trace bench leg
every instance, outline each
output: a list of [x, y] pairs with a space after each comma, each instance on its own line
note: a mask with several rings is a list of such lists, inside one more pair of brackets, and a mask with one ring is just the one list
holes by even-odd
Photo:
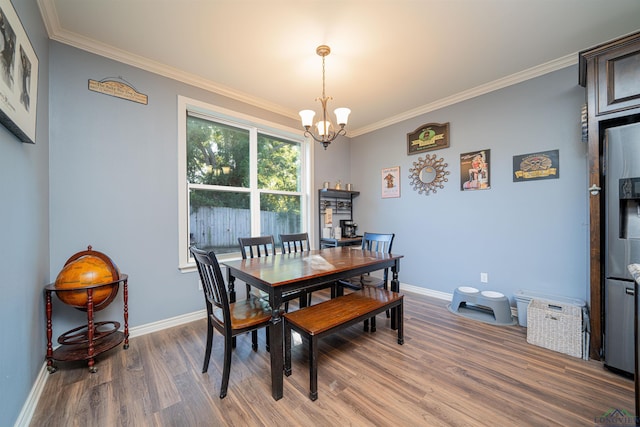
[[317, 377], [318, 355], [318, 340], [317, 336], [311, 336], [309, 340], [309, 362], [310, 384], [310, 389], [309, 396], [310, 400], [314, 401], [318, 399], [317, 382]]
[[284, 373], [287, 377], [291, 375], [291, 329], [290, 325], [286, 319], [284, 321]]

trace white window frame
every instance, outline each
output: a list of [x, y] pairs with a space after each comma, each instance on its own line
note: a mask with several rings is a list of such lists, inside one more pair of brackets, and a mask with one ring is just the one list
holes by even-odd
[[[178, 265], [180, 271], [186, 272], [195, 270], [195, 264], [188, 251], [189, 233], [189, 185], [186, 174], [187, 167], [187, 113], [191, 112], [201, 117], [250, 130], [251, 136], [254, 137], [259, 133], [290, 140], [301, 143], [301, 188], [299, 193], [293, 193], [301, 196], [301, 211], [302, 229], [307, 231], [311, 236], [310, 227], [312, 222], [310, 216], [312, 199], [311, 195], [312, 159], [313, 151], [309, 140], [302, 135], [300, 130], [291, 128], [207, 103], [179, 95], [177, 104], [178, 120], [178, 229], [179, 260]], [[251, 194], [252, 230], [259, 230], [259, 214], [252, 214], [262, 192], [280, 193], [272, 190], [258, 190], [257, 185], [257, 168], [252, 167], [250, 171], [251, 188], [245, 190]], [[257, 147], [251, 143], [250, 154], [252, 164], [257, 164]], [[219, 257], [223, 259], [229, 259], [238, 258], [238, 254], [226, 254]], [[229, 187], [220, 187], [220, 190], [229, 191]], [[293, 194], [290, 192], [282, 192], [282, 194]], [[192, 183], [191, 188], [198, 187]]]

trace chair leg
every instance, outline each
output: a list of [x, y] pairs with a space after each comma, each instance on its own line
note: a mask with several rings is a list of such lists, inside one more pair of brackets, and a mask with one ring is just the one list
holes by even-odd
[[[385, 277], [384, 285], [384, 289], [387, 290], [388, 290], [388, 284], [386, 279]], [[388, 318], [392, 317], [390, 315], [390, 310], [386, 310], [386, 317]]]
[[207, 330], [207, 336], [205, 354], [204, 362], [203, 366], [202, 373], [206, 373], [207, 372], [211, 355], [213, 335], [214, 331], [213, 332], [213, 327], [209, 318], [208, 317]]
[[252, 338], [252, 347], [253, 351], [257, 351], [258, 347], [258, 337], [257, 330], [255, 330], [251, 332]]
[[270, 329], [268, 326], [266, 329], [265, 327], [266, 343], [266, 351], [269, 352], [270, 352]]
[[376, 318], [375, 316], [371, 318], [371, 331], [372, 333], [376, 331]]
[[219, 396], [222, 400], [226, 395], [229, 381], [231, 360], [232, 354], [231, 341], [231, 337], [225, 337], [224, 352], [224, 359], [222, 380], [220, 390], [220, 394]]
[[365, 319], [364, 322], [364, 326], [363, 328], [364, 332], [368, 332], [369, 330], [369, 319]]
[[291, 370], [291, 327], [285, 319], [284, 330], [284, 373], [286, 376], [290, 376], [292, 371]]
[[310, 306], [310, 303], [311, 293], [309, 293], [307, 294], [306, 292], [302, 294], [299, 299], [299, 308], [302, 308], [307, 307], [308, 302]]

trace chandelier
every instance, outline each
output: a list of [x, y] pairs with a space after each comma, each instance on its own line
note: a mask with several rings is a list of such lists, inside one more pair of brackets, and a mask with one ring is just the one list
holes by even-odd
[[338, 136], [347, 134], [345, 129], [351, 109], [342, 107], [334, 110], [336, 121], [340, 129], [336, 130], [327, 115], [327, 102], [333, 98], [325, 96], [325, 57], [330, 54], [330, 46], [322, 45], [317, 47], [316, 52], [322, 59], [322, 97], [316, 99], [316, 101], [320, 100], [322, 107], [322, 119], [316, 123], [317, 135], [312, 132], [313, 119], [316, 113], [312, 110], [303, 110], [299, 112], [303, 126], [305, 130], [304, 135], [312, 138], [323, 145], [325, 150], [330, 143], [335, 140]]

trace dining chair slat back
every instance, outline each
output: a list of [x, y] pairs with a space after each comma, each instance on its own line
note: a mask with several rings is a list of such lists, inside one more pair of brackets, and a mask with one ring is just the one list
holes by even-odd
[[311, 249], [309, 240], [308, 233], [296, 233], [292, 234], [280, 234], [279, 236], [281, 243], [282, 253], [293, 253], [308, 251]]
[[[365, 232], [363, 235], [361, 249], [376, 252], [390, 254], [395, 235], [394, 233], [379, 233]], [[389, 268], [383, 269], [383, 276], [382, 280], [369, 274], [365, 274], [345, 280], [339, 282], [339, 286], [355, 290], [360, 290], [366, 287], [378, 287], [388, 289], [388, 278]], [[371, 330], [375, 331], [376, 327], [375, 322], [375, 317], [371, 317]], [[369, 323], [366, 319], [364, 322], [364, 329], [366, 332], [369, 328]], [[390, 317], [390, 313], [387, 309], [387, 317]]]
[[242, 257], [243, 259], [267, 256], [275, 254], [275, 245], [273, 236], [270, 235], [266, 236], [239, 238], [237, 239], [240, 245]]
[[[310, 251], [311, 249], [308, 233], [295, 233], [293, 234], [280, 234], [279, 237], [281, 242], [282, 252], [283, 254], [294, 253], [300, 253]], [[312, 304], [312, 296], [313, 292], [323, 289], [332, 288], [331, 297], [335, 297], [335, 282], [330, 282], [328, 283], [319, 285], [307, 290], [307, 300], [306, 305], [308, 306]]]

